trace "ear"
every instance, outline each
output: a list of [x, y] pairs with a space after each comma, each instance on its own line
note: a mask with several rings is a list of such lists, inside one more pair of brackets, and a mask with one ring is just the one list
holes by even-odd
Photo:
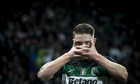
[[96, 42], [96, 38], [94, 38], [93, 40], [94, 46]]
[[71, 47], [75, 47], [75, 39], [73, 39], [73, 46]]

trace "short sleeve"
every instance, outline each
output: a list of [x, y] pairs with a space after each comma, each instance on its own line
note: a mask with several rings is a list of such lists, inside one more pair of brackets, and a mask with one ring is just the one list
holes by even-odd
[[[106, 56], [104, 57], [111, 61], [115, 63], [117, 62], [113, 59], [113, 58], [109, 56]], [[108, 73], [107, 74], [109, 78], [109, 79], [113, 77]]]
[[116, 63], [116, 62], [113, 58], [109, 56], [106, 56], [104, 57], [111, 61]]

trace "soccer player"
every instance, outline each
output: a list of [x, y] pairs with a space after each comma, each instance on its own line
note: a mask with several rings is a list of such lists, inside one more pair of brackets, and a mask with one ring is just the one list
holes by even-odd
[[80, 24], [79, 24], [74, 28], [73, 35], [73, 45], [70, 51], [69, 51], [53, 61], [50, 62], [43, 65], [37, 75], [42, 81], [44, 80], [48, 80], [52, 78], [62, 77], [62, 83], [65, 84], [108, 84], [109, 78], [113, 77], [114, 78], [119, 81], [123, 82], [127, 80], [128, 75], [127, 71], [125, 67], [115, 62], [111, 57], [107, 56], [103, 56], [99, 53], [97, 51], [95, 47], [96, 39], [95, 37], [94, 39], [94, 34], [95, 30], [94, 29], [91, 25], [84, 23]]

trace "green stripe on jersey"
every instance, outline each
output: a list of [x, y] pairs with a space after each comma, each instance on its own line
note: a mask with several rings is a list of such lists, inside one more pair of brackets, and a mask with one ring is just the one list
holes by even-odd
[[100, 66], [90, 67], [76, 67], [72, 65], [65, 65], [63, 68], [63, 74], [67, 74], [67, 76], [71, 76], [82, 77], [99, 77], [106, 76], [107, 75], [105, 69], [104, 68]]

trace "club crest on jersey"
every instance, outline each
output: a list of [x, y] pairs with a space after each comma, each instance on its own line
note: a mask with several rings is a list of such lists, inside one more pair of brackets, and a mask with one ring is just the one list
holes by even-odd
[[91, 70], [91, 74], [96, 76], [98, 73], [98, 68], [97, 67], [93, 67]]
[[85, 68], [81, 68], [80, 73], [80, 75], [86, 75], [86, 69]]

